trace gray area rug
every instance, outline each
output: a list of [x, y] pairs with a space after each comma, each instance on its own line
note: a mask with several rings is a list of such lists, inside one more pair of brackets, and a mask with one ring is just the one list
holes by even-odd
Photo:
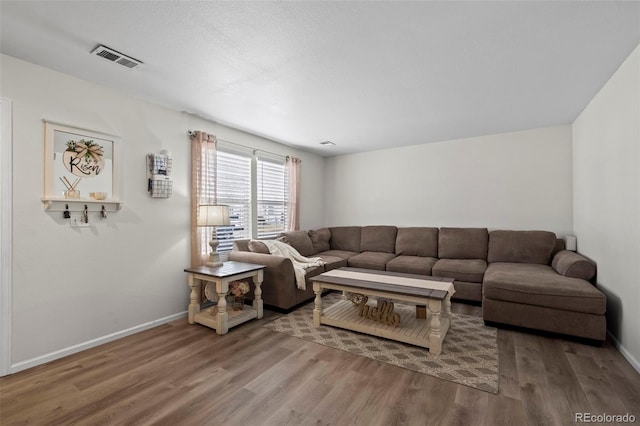
[[[377, 337], [328, 326], [315, 327], [312, 320], [313, 302], [268, 323], [263, 327], [285, 334], [387, 363], [413, 371], [450, 381], [494, 394], [498, 393], [499, 374], [498, 365], [497, 328], [484, 326], [482, 318], [458, 314], [452, 314], [452, 323], [443, 344], [443, 349], [441, 355], [433, 355], [426, 349]], [[415, 307], [395, 304], [395, 310], [404, 318], [408, 315], [415, 315]], [[340, 299], [340, 294], [332, 293], [323, 297], [323, 306], [329, 306]]]

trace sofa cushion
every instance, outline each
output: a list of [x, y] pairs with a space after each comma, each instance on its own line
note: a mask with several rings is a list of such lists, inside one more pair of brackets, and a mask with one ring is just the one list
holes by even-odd
[[301, 255], [306, 256], [312, 256], [315, 252], [314, 247], [310, 238], [306, 231], [292, 231], [288, 232], [282, 233], [281, 232], [280, 237], [284, 237], [282, 240], [290, 245], [296, 249]]
[[366, 251], [377, 252], [394, 253], [397, 233], [398, 228], [394, 226], [365, 226], [361, 228], [361, 234], [360, 251], [364, 252]]
[[325, 263], [324, 267], [325, 271], [329, 271], [335, 269], [347, 266], [347, 258], [343, 258], [334, 256], [324, 255], [318, 255]]
[[233, 243], [233, 251], [246, 251], [244, 252], [250, 251], [248, 245], [248, 243], [252, 240], [248, 239], [240, 239], [238, 240], [234, 240]]
[[606, 296], [587, 281], [576, 278], [565, 277], [558, 274], [549, 266], [537, 264], [511, 263], [498, 262], [489, 264], [484, 276], [483, 287], [484, 298], [489, 299], [551, 308], [600, 315], [604, 314], [606, 310]]
[[437, 261], [438, 259], [431, 257], [413, 256], [401, 255], [394, 258], [387, 263], [386, 268], [387, 271], [396, 272], [407, 273], [421, 275], [431, 275], [433, 266]]
[[452, 278], [460, 281], [482, 283], [484, 274], [487, 267], [487, 261], [480, 259], [439, 259], [433, 267], [432, 272], [433, 276]]
[[269, 249], [266, 244], [265, 245], [262, 241], [254, 240], [250, 240], [247, 245], [249, 251], [259, 253], [268, 254], [270, 253]]
[[546, 331], [590, 339], [604, 341], [606, 337], [606, 316], [590, 314], [579, 312], [555, 309], [541, 306], [536, 306], [484, 298], [482, 302], [482, 318], [487, 321]]
[[492, 231], [489, 235], [489, 243], [488, 260], [490, 263], [497, 262], [520, 263], [549, 265], [552, 253], [555, 249], [556, 245], [556, 236], [553, 232], [543, 231], [514, 231], [498, 230]]
[[315, 266], [304, 270], [306, 271], [305, 272], [305, 278], [307, 281], [307, 288], [311, 287], [311, 285], [309, 285], [309, 283], [308, 279], [318, 275], [324, 272], [325, 272], [325, 270], [323, 266]]
[[357, 252], [341, 250], [329, 250], [315, 254], [315, 256], [322, 257], [328, 256], [335, 257], [343, 259], [347, 259], [356, 255], [360, 253]]
[[589, 281], [596, 275], [596, 265], [583, 256], [570, 251], [563, 250], [557, 253], [553, 258], [551, 265], [554, 270], [563, 276], [583, 279]]
[[362, 268], [378, 270], [386, 270], [386, 265], [389, 261], [395, 257], [395, 254], [390, 253], [376, 252], [363, 252], [352, 257], [348, 259], [348, 266]]
[[558, 238], [557, 237], [555, 246], [551, 256], [553, 258], [557, 253], [561, 251], [566, 250], [566, 245], [564, 239], [560, 238]]
[[441, 259], [445, 258], [452, 259], [487, 259], [488, 231], [486, 228], [441, 228], [439, 232], [438, 241], [438, 257]]
[[329, 228], [323, 228], [315, 230], [309, 230], [308, 233], [316, 254], [317, 253], [324, 251], [330, 250], [330, 243], [331, 234]]
[[330, 246], [332, 250], [338, 250], [360, 252], [361, 231], [361, 227], [357, 226], [347, 226], [345, 227], [334, 227], [330, 228], [331, 235]]
[[397, 255], [432, 257], [438, 257], [438, 228], [428, 227], [409, 227], [405, 228], [398, 228], [395, 251]]
[[482, 302], [482, 282], [470, 282], [455, 280], [454, 283], [455, 292], [453, 296], [452, 295], [452, 300], [464, 300], [471, 301]]

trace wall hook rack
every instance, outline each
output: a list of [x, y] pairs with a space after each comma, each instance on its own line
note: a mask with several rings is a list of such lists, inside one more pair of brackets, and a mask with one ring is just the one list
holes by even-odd
[[74, 201], [61, 198], [59, 199], [44, 199], [42, 200], [45, 205], [46, 211], [59, 212], [69, 211], [70, 213], [75, 212], [83, 212], [85, 204], [87, 206], [89, 212], [100, 212], [103, 205], [106, 212], [116, 212], [120, 210], [123, 203], [119, 201], [101, 200], [80, 200]]

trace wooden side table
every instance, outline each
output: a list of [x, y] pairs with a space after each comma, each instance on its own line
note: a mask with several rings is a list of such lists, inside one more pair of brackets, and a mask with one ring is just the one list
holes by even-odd
[[[188, 284], [191, 289], [188, 313], [188, 320], [190, 324], [198, 323], [214, 329], [218, 335], [226, 334], [230, 328], [255, 318], [263, 318], [263, 306], [261, 286], [263, 279], [263, 269], [267, 266], [233, 261], [228, 261], [217, 267], [200, 266], [183, 270], [188, 273]], [[252, 277], [255, 284], [253, 306], [245, 306], [241, 311], [228, 311], [225, 297], [229, 290], [229, 282]], [[210, 282], [215, 283], [218, 300], [217, 306], [212, 307], [201, 310], [202, 282]]]

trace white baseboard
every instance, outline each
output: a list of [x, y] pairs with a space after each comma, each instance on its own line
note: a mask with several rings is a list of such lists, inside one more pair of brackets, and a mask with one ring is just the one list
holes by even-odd
[[623, 356], [639, 374], [640, 372], [640, 362], [624, 347], [610, 331], [607, 331], [608, 336], [611, 338], [614, 344], [619, 351]]
[[97, 346], [155, 327], [159, 325], [179, 319], [187, 316], [187, 311], [185, 311], [142, 324], [88, 341], [24, 361], [19, 362], [11, 365], [9, 369], [9, 374], [11, 374], [30, 368]]

